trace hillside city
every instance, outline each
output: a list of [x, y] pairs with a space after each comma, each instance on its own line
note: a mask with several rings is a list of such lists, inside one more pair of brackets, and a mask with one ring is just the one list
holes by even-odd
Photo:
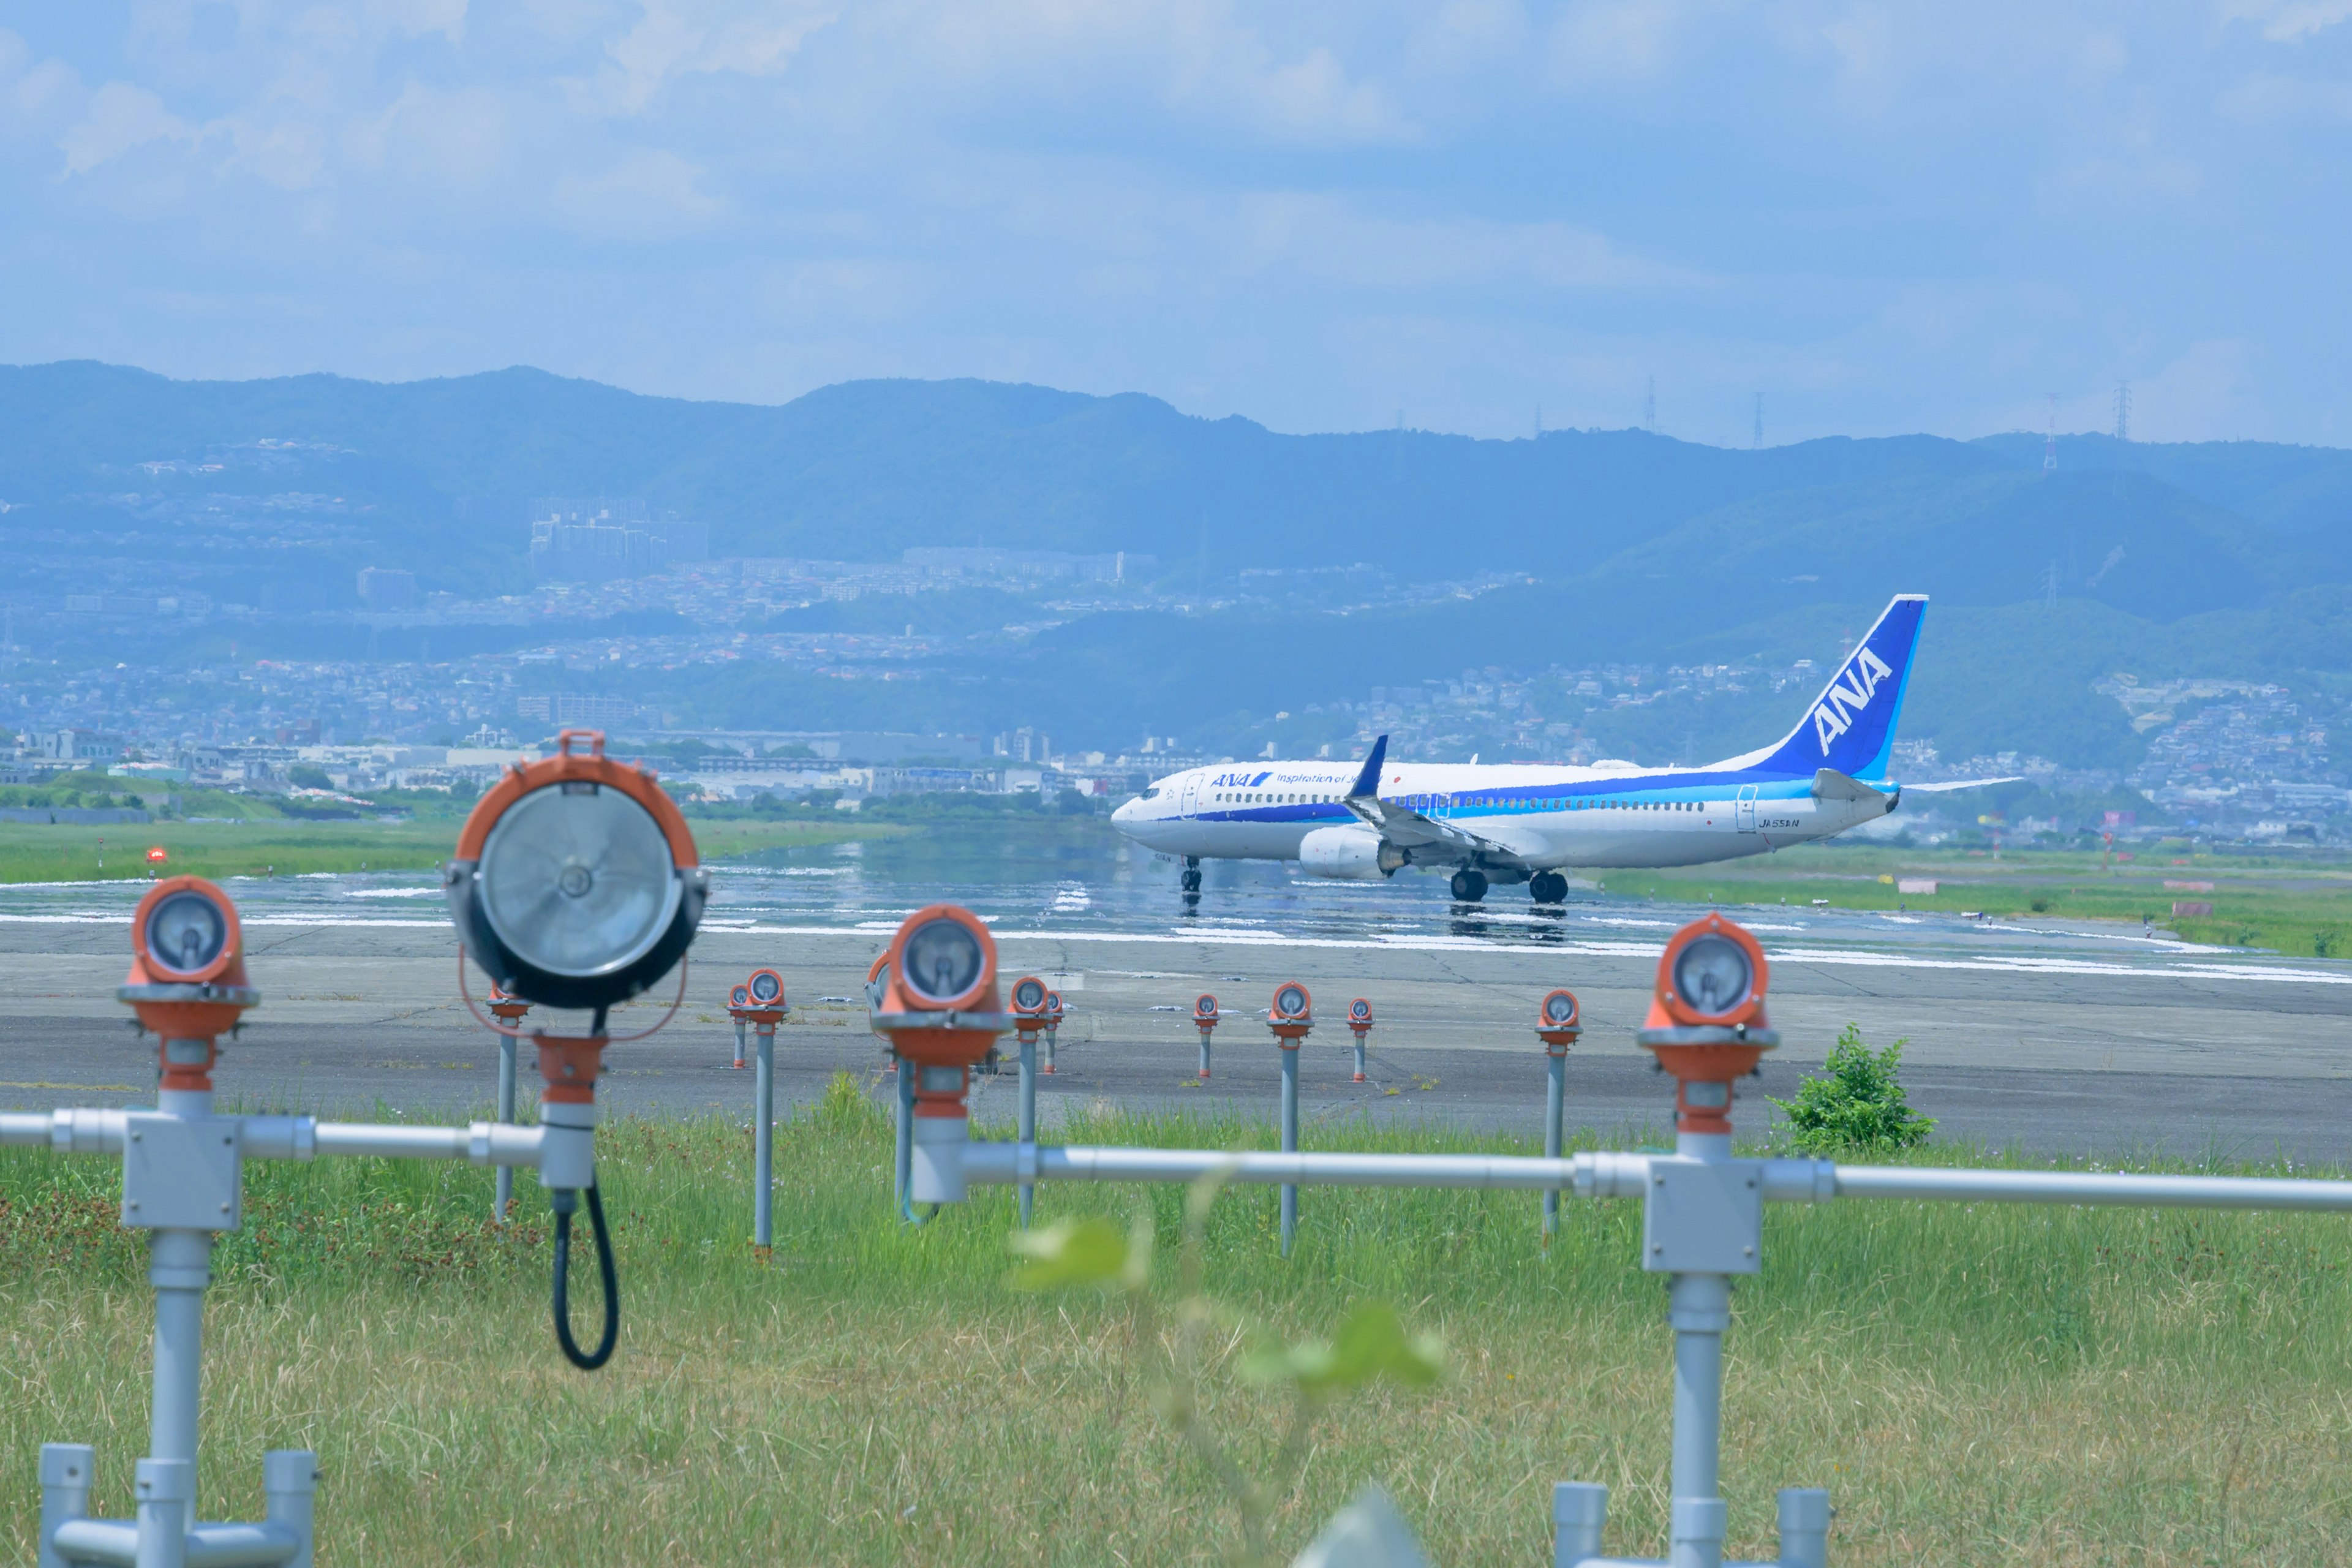
[[[1106, 609], [1381, 608], [1478, 595], [1513, 578], [1401, 581], [1370, 565], [1187, 576], [1146, 554], [909, 548], [897, 563], [709, 557], [702, 530], [626, 506], [545, 503], [532, 534], [533, 590], [476, 599], [419, 591], [412, 573], [362, 568], [351, 605], [286, 608], [182, 594], [66, 593], [46, 615], [10, 613], [0, 649], [0, 705], [16, 734], [6, 773], [16, 812], [86, 809], [38, 795], [54, 773], [103, 770], [166, 808], [176, 787], [223, 788], [362, 814], [371, 791], [477, 790], [519, 752], [541, 749], [563, 727], [595, 727], [660, 762], [674, 788], [709, 802], [824, 799], [847, 810], [872, 797], [939, 791], [1122, 798], [1154, 776], [1200, 763], [1278, 754], [1274, 738], [1063, 735], [1032, 725], [971, 734], [697, 728], [664, 708], [656, 689], [699, 669], [767, 669], [846, 682], [942, 680], [1014, 655], [1039, 632]], [[2097, 685], [2147, 740], [2146, 758], [2127, 773], [2012, 752], [1946, 758], [1930, 741], [1898, 742], [1898, 775], [1913, 783], [2023, 776], [2040, 806], [2002, 826], [2020, 833], [2181, 831], [2238, 839], [2336, 838], [2351, 829], [2346, 774], [2327, 751], [2336, 704], [2274, 684], [2214, 679], [2148, 680], [2119, 672]], [[1359, 754], [1381, 732], [1399, 759], [1593, 762], [1623, 753], [1607, 741], [1610, 721], [1715, 703], [1784, 712], [1824, 679], [1812, 659], [1783, 666], [1622, 664], [1465, 668], [1301, 709], [1331, 740], [1309, 748], [1319, 756]], [[200, 630], [226, 638], [227, 658], [181, 665], [73, 658], [76, 639], [151, 644], [161, 634]], [[363, 658], [254, 658], [236, 651], [291, 626], [366, 639]], [[1983, 825], [1921, 799], [1873, 829], [1933, 843]], [[830, 605], [863, 608], [862, 625], [907, 618], [899, 629], [776, 629], [778, 616]], [[1705, 761], [1696, 721], [1672, 744], [1630, 759], [1645, 764]], [[1001, 613], [940, 628], [938, 605], [977, 594]], [[486, 628], [504, 630], [510, 647], [456, 653]], [[648, 630], [565, 636], [570, 627], [626, 626], [653, 617]], [[416, 657], [384, 657], [381, 645], [414, 638]]]

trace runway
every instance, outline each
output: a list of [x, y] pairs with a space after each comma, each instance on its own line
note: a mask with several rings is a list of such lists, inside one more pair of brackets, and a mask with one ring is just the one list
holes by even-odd
[[[835, 851], [835, 864], [723, 870], [676, 1021], [652, 1039], [612, 1047], [605, 1103], [620, 1115], [749, 1114], [751, 1074], [730, 1069], [733, 1033], [719, 1005], [727, 985], [762, 963], [782, 971], [793, 1007], [777, 1047], [779, 1105], [809, 1100], [840, 1070], [877, 1083], [882, 1055], [854, 997], [901, 913], [931, 895], [956, 897], [992, 919], [1006, 973], [1045, 973], [1071, 1008], [1040, 1103], [1045, 1124], [1095, 1105], [1272, 1115], [1278, 1058], [1261, 1016], [1276, 984], [1297, 978], [1313, 991], [1319, 1023], [1301, 1062], [1307, 1115], [1335, 1136], [1356, 1118], [1424, 1118], [1535, 1133], [1544, 1072], [1533, 1026], [1537, 1000], [1555, 984], [1578, 991], [1588, 1026], [1568, 1073], [1570, 1125], [1605, 1135], [1663, 1136], [1672, 1093], [1633, 1041], [1665, 934], [1696, 910], [1589, 896], [1548, 919], [1516, 902], [1465, 913], [1417, 889], [1303, 884], [1269, 867], [1230, 878], [1188, 912], [1162, 868], [1131, 856], [1085, 875], [925, 887]], [[2021, 925], [1773, 910], [1744, 911], [1771, 956], [1771, 1018], [1785, 1038], [1737, 1113], [1755, 1131], [1851, 1022], [1874, 1047], [1902, 1037], [1910, 1098], [1947, 1135], [2042, 1152], [2345, 1160], [2352, 1073], [2352, 963], [2219, 952], [2063, 921]], [[224, 1100], [252, 1108], [459, 1115], [488, 1105], [496, 1045], [458, 1003], [455, 942], [427, 879], [407, 875], [233, 885], [246, 919], [249, 972], [264, 998], [216, 1074]], [[140, 884], [0, 889], [0, 1106], [134, 1103], [152, 1093], [152, 1055], [111, 994], [128, 963], [127, 917]], [[1210, 1081], [1197, 1081], [1191, 1004], [1207, 990], [1226, 1008]], [[1375, 1005], [1368, 1084], [1352, 1084], [1345, 1003], [1360, 994]], [[974, 1104], [982, 1119], [1011, 1117], [1012, 1077], [983, 1083]], [[648, 999], [614, 1017], [616, 1035], [651, 1024], [660, 1007]]]

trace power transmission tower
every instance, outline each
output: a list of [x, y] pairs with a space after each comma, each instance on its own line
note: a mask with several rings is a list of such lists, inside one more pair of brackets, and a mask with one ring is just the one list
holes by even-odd
[[2129, 442], [2130, 386], [2127, 381], [2120, 381], [2117, 384], [2115, 399], [2115, 438], [2120, 442]]
[[1755, 394], [1754, 404], [1754, 419], [1752, 443], [1753, 448], [1760, 450], [1764, 444], [1763, 434], [1763, 395], [1760, 391]]
[[2049, 395], [2049, 412], [2048, 429], [2043, 463], [2044, 475], [2056, 471], [2057, 458], [2055, 442], [2055, 392]]

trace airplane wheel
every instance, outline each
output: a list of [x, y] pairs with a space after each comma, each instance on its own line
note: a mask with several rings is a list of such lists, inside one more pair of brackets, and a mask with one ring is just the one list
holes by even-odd
[[1202, 872], [1196, 868], [1185, 868], [1181, 875], [1181, 889], [1185, 892], [1193, 893], [1200, 891], [1202, 885]]
[[1454, 873], [1451, 879], [1450, 888], [1453, 899], [1460, 902], [1475, 902], [1484, 899], [1488, 888], [1488, 880], [1483, 873], [1475, 869], [1465, 868]]
[[1544, 871], [1536, 874], [1530, 880], [1530, 894], [1535, 902], [1542, 904], [1564, 904], [1568, 889], [1565, 877], [1557, 872]]

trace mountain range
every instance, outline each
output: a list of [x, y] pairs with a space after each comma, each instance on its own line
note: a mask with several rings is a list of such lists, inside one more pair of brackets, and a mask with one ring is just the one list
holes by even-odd
[[[351, 572], [366, 563], [411, 567], [429, 586], [472, 594], [527, 584], [526, 502], [540, 494], [627, 496], [709, 523], [713, 554], [888, 561], [915, 544], [1144, 552], [1158, 557], [1165, 585], [1214, 591], [1240, 570], [1368, 563], [1423, 582], [1516, 578], [1473, 598], [1357, 615], [1255, 605], [1201, 614], [1144, 609], [1086, 616], [1045, 632], [997, 676], [1008, 714], [1171, 732], [1472, 667], [1828, 656], [1898, 590], [1936, 598], [1906, 731], [1936, 736], [1949, 753], [2014, 745], [2114, 765], [2133, 756], [2137, 737], [2089, 683], [2109, 670], [2281, 679], [2332, 700], [2352, 674], [2352, 452], [2245, 442], [2166, 445], [2062, 435], [2047, 472], [2045, 437], [1827, 438], [1751, 451], [1712, 447], [1640, 430], [1568, 430], [1496, 441], [1409, 430], [1286, 436], [1242, 418], [1200, 419], [1143, 395], [1100, 396], [978, 381], [849, 383], [773, 407], [650, 397], [526, 369], [390, 385], [319, 374], [240, 383], [176, 381], [125, 367], [78, 363], [0, 368], [0, 537], [29, 561], [190, 558], [186, 567], [284, 574], [323, 602], [349, 602]], [[226, 531], [175, 544], [189, 519], [300, 507], [316, 500], [305, 529]]]

